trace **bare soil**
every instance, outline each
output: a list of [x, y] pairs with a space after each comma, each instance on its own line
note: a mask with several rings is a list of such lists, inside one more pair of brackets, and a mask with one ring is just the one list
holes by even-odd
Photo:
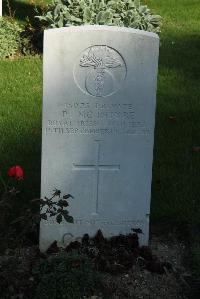
[[[115, 237], [111, 240], [107, 241], [99, 231], [95, 238], [88, 239], [87, 235], [82, 239], [82, 243], [72, 243], [64, 249], [67, 253], [75, 249], [82, 253], [87, 254], [94, 262], [95, 268], [104, 273], [104, 283], [109, 299], [123, 299], [127, 298], [138, 299], [170, 299], [189, 298], [191, 289], [187, 279], [191, 274], [185, 265], [185, 261], [188, 255], [188, 251], [185, 245], [176, 239], [168, 239], [162, 240], [156, 236], [152, 237], [149, 247], [138, 247], [137, 238], [137, 234], [131, 234], [128, 236], [121, 236]], [[37, 246], [28, 247], [28, 248], [7, 249], [4, 255], [0, 256], [0, 291], [4, 290], [3, 295], [7, 289], [7, 295], [0, 296], [1, 299], [24, 299], [31, 298], [32, 290], [34, 286], [34, 279], [31, 272], [34, 265], [41, 258], [48, 258], [49, 255], [56, 254], [59, 250], [54, 242], [46, 255], [41, 254]], [[94, 296], [89, 299], [99, 299], [102, 297]]]

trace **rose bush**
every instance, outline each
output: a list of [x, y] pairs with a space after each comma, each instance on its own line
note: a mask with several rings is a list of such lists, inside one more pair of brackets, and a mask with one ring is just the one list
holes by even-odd
[[[11, 194], [14, 189], [16, 194], [17, 193], [19, 192], [16, 192], [16, 189], [14, 185], [15, 185], [13, 179], [12, 181], [10, 180], [14, 178], [14, 180], [19, 181], [24, 179], [24, 171], [21, 166], [20, 166], [16, 165], [18, 166], [13, 166], [8, 169], [7, 174], [7, 175], [9, 178], [6, 182], [0, 170], [0, 180], [2, 187], [0, 185], [0, 201], [2, 200], [2, 196], [6, 193], [7, 193]], [[2, 188], [3, 186], [3, 190]]]
[[12, 167], [8, 169], [7, 173], [8, 179], [5, 179], [1, 172], [0, 173], [0, 208], [1, 212], [0, 223], [0, 237], [4, 240], [6, 239], [5, 238], [13, 233], [11, 223], [16, 216], [16, 210], [15, 212], [16, 202], [16, 198], [20, 192], [18, 189], [19, 181], [23, 180], [24, 176], [24, 170], [19, 166], [12, 166]]
[[52, 216], [58, 224], [65, 220], [66, 222], [73, 223], [74, 219], [69, 213], [67, 207], [69, 206], [68, 199], [73, 198], [73, 196], [69, 194], [61, 195], [61, 191], [57, 189], [54, 189], [52, 195], [49, 197], [44, 197], [44, 199], [37, 199], [29, 200], [26, 205], [22, 204], [20, 210], [15, 208], [19, 206], [19, 202], [24, 196], [18, 197], [19, 192], [18, 188], [24, 178], [24, 171], [22, 167], [18, 165], [16, 165], [9, 168], [7, 171], [8, 180], [5, 179], [0, 171], [0, 208], [1, 212], [0, 223], [0, 238], [5, 240], [5, 238], [9, 238], [18, 240], [22, 243], [28, 239], [32, 239], [29, 241], [37, 240], [38, 243], [39, 225], [41, 220], [47, 220]]

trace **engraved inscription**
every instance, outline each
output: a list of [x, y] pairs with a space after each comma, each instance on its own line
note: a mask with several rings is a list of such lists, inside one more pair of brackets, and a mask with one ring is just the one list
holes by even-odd
[[126, 75], [126, 65], [124, 60], [120, 54], [114, 49], [105, 45], [96, 45], [88, 48], [79, 56], [78, 61], [75, 65], [74, 70], [74, 77], [75, 81], [80, 89], [86, 93], [92, 96], [97, 97], [106, 97], [111, 95], [116, 92], [120, 88], [122, 83], [125, 79]]
[[111, 135], [149, 135], [153, 130], [147, 127], [146, 123], [143, 121], [139, 121], [135, 119], [135, 111], [133, 103], [107, 103], [91, 102], [93, 103], [86, 102], [70, 101], [65, 103], [64, 103], [56, 119], [48, 119], [45, 131], [48, 134], [79, 134], [100, 136]]
[[[52, 216], [48, 221], [42, 220], [43, 224], [46, 226], [56, 225], [60, 227], [60, 226], [64, 226], [83, 225], [92, 225], [101, 226], [105, 225], [116, 226], [129, 226], [140, 227], [146, 223], [146, 221], [142, 220], [126, 220], [122, 219], [118, 220], [98, 219], [74, 219], [74, 223], [72, 224], [62, 221], [59, 225], [59, 222], [58, 224], [55, 218], [54, 220]], [[70, 233], [69, 236], [70, 238]]]
[[92, 214], [98, 214], [99, 202], [99, 178], [100, 172], [101, 170], [114, 171], [119, 171], [120, 169], [120, 165], [104, 164], [100, 164], [100, 159], [101, 149], [100, 140], [95, 140], [95, 142], [97, 146], [96, 157], [96, 161], [95, 165], [91, 165], [77, 164], [73, 163], [73, 169], [76, 170], [83, 170], [87, 171], [90, 170], [94, 170], [96, 175], [96, 183], [95, 194], [94, 198], [96, 199], [96, 205], [95, 213]]

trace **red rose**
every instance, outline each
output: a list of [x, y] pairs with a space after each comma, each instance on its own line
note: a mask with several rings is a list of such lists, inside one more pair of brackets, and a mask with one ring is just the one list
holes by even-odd
[[23, 169], [19, 166], [14, 166], [10, 168], [7, 173], [9, 177], [13, 177], [17, 180], [22, 180], [24, 177], [24, 173]]

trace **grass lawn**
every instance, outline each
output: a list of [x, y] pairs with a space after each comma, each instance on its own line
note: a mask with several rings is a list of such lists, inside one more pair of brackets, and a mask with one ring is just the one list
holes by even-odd
[[163, 27], [161, 35], [161, 42], [159, 66], [156, 124], [153, 179], [152, 212], [152, 220], [163, 218], [170, 219], [175, 222], [180, 221], [190, 222], [196, 214], [198, 218], [199, 198], [199, 192], [200, 178], [199, 174], [200, 166], [200, 153], [193, 152], [192, 147], [200, 145], [200, 137], [199, 133], [200, 127], [199, 121], [200, 109], [200, 89], [199, 80], [200, 74], [199, 69], [200, 57], [199, 53], [200, 47], [200, 37], [199, 28], [200, 24], [199, 13], [199, 1], [176, 0], [160, 1], [147, 1], [150, 7], [158, 13], [163, 16]]
[[[199, 71], [200, 59], [200, 35], [199, 31], [200, 25], [199, 0], [145, 0], [151, 9], [163, 17], [163, 26], [161, 36], [157, 100], [156, 124], [152, 191], [151, 222], [156, 226], [159, 222], [168, 230], [172, 231], [182, 227], [183, 235], [188, 233], [186, 228], [194, 232], [200, 225], [200, 206], [199, 202], [200, 170], [200, 152], [192, 150], [200, 145], [200, 124], [199, 120], [200, 114], [200, 75]], [[0, 117], [0, 168], [4, 170], [15, 164], [19, 164], [25, 169], [26, 177], [23, 188], [25, 189], [26, 200], [39, 196], [40, 184], [41, 127], [42, 77], [42, 58], [25, 58], [14, 61], [0, 61], [0, 86], [1, 94]], [[27, 14], [32, 14], [30, 1], [9, 1], [14, 9], [16, 19], [23, 22]], [[43, 2], [38, 0], [37, 4]]]
[[27, 58], [14, 61], [0, 61], [0, 70], [1, 76], [0, 84], [1, 94], [0, 117], [0, 146], [1, 150], [0, 155], [0, 166], [5, 170], [10, 166], [18, 164], [22, 166], [25, 170], [25, 175], [24, 188], [26, 188], [26, 194], [30, 196], [30, 198], [39, 195], [40, 183], [40, 164], [41, 142], [41, 108], [42, 86], [42, 62], [40, 58]]

